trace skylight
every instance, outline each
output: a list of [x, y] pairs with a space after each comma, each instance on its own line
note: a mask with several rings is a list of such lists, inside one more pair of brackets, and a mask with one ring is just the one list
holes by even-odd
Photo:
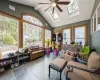
[[79, 4], [78, 0], [71, 0], [71, 2], [68, 6], [68, 11], [69, 15], [74, 14], [75, 12], [75, 16], [78, 15], [79, 15]]
[[56, 10], [55, 10], [53, 14], [51, 10], [49, 13], [50, 17], [55, 21], [56, 21], [60, 20], [59, 16]]

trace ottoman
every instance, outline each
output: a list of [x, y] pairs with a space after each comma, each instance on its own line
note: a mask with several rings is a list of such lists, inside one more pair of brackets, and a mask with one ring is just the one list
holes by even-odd
[[60, 72], [60, 80], [61, 80], [61, 76], [62, 72], [65, 67], [67, 63], [67, 61], [63, 59], [59, 58], [56, 58], [56, 59], [52, 61], [49, 65], [49, 78], [50, 76], [50, 68], [51, 68], [59, 72]]

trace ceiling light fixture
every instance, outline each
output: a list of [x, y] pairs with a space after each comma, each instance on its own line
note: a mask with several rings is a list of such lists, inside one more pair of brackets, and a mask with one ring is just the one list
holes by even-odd
[[52, 4], [53, 7], [56, 7], [57, 4], [54, 2]]

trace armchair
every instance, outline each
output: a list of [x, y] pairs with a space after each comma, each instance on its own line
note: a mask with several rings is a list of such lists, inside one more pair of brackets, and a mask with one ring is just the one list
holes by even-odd
[[86, 65], [76, 62], [72, 61], [68, 62], [66, 69], [63, 71], [67, 71], [66, 76], [66, 80], [100, 80], [100, 55], [99, 55], [94, 52], [92, 52], [88, 60], [88, 64]]

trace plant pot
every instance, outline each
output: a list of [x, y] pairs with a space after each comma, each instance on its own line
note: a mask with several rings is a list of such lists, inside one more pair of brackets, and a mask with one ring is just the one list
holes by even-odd
[[85, 59], [84, 59], [77, 57], [77, 61], [83, 64], [87, 64], [87, 60]]
[[46, 49], [46, 54], [49, 55], [50, 55], [50, 49]]
[[58, 52], [60, 52], [55, 49], [54, 51], [54, 55], [57, 56], [58, 56]]

